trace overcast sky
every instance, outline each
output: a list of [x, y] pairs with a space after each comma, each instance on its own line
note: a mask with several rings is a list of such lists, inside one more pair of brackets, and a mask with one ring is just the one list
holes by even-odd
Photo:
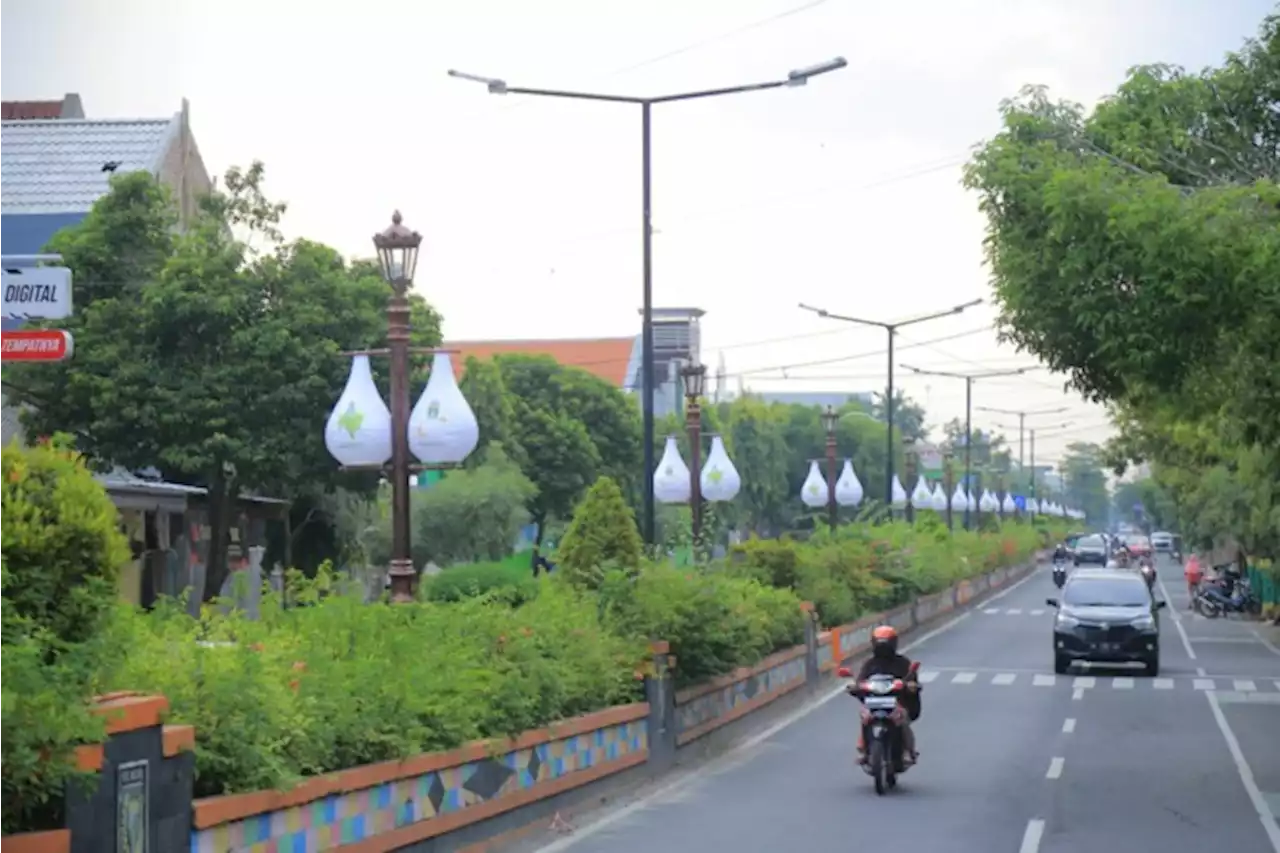
[[[157, 117], [175, 112], [190, 99], [195, 136], [211, 172], [262, 159], [272, 195], [291, 203], [286, 232], [331, 244], [349, 255], [365, 255], [394, 207], [426, 238], [416, 286], [444, 313], [446, 338], [610, 337], [637, 333], [640, 298], [640, 108], [498, 97], [445, 75], [450, 68], [504, 78], [514, 85], [650, 94], [765, 80], [840, 55], [850, 67], [800, 88], [654, 108], [655, 304], [704, 308], [704, 357], [755, 389], [872, 390], [884, 384], [883, 332], [823, 321], [796, 308], [800, 300], [843, 313], [890, 321], [989, 295], [975, 199], [959, 187], [960, 168], [972, 146], [998, 129], [997, 103], [1027, 83], [1046, 84], [1059, 96], [1090, 104], [1117, 85], [1130, 65], [1164, 60], [1194, 68], [1216, 63], [1255, 31], [1273, 0], [936, 0], [898, 4], [855, 0], [542, 0], [396, 0], [359, 4], [265, 0], [6, 0], [3, 19], [3, 99], [50, 99], [78, 91], [89, 117]], [[995, 341], [990, 306], [903, 332], [899, 363], [930, 369], [980, 371], [1035, 363]], [[1107, 437], [1103, 411], [1062, 392], [1059, 379], [1042, 372], [975, 385], [975, 404], [1023, 411], [1069, 406], [1069, 413], [1035, 419], [1043, 426], [1072, 425], [1038, 441], [1039, 460], [1052, 461], [1070, 441]], [[963, 381], [911, 377], [899, 369], [900, 384], [927, 405], [931, 424], [964, 414]], [[1006, 417], [975, 412], [975, 426], [1017, 422]], [[830, 360], [781, 372], [765, 368]]]

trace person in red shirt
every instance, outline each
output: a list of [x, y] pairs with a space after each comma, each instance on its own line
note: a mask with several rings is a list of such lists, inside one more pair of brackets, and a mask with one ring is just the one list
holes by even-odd
[[1184, 568], [1184, 572], [1188, 587], [1188, 592], [1191, 600], [1190, 607], [1194, 609], [1194, 604], [1197, 592], [1197, 588], [1203, 579], [1204, 571], [1199, 559], [1197, 555], [1193, 553], [1188, 558]]

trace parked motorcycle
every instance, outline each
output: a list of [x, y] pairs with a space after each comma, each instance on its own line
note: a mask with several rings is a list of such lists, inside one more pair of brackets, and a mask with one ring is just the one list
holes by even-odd
[[[912, 662], [908, 677], [905, 681], [889, 675], [877, 674], [850, 687], [849, 692], [862, 703], [861, 720], [863, 739], [868, 754], [863, 769], [873, 778], [876, 793], [882, 795], [897, 786], [897, 776], [906, 771], [902, 729], [907, 713], [900, 703], [900, 697], [908, 690], [908, 683], [913, 684], [916, 690], [922, 689], [916, 680], [919, 662]], [[840, 678], [852, 678], [849, 668], [842, 667], [836, 671]]]
[[1222, 615], [1234, 613], [1252, 615], [1261, 613], [1261, 601], [1253, 591], [1247, 578], [1238, 578], [1230, 581], [1221, 578], [1202, 582], [1198, 589], [1193, 604], [1195, 611], [1208, 618], [1216, 618]]

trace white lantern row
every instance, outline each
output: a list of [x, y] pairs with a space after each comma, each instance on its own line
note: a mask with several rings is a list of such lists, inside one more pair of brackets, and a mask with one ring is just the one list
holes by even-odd
[[[700, 474], [700, 490], [703, 501], [722, 502], [733, 500], [741, 489], [740, 475], [730, 459], [720, 436], [712, 436], [710, 452]], [[668, 436], [662, 457], [653, 475], [654, 495], [659, 502], [670, 504], [689, 503], [692, 493], [691, 472], [681, 456], [675, 436]]]
[[[818, 460], [811, 460], [808, 474], [801, 488], [801, 501], [810, 508], [819, 508], [827, 506], [829, 501], [829, 493], [827, 481], [823, 476]], [[850, 460], [845, 459], [842, 472], [835, 485], [835, 500], [838, 505], [846, 507], [855, 507], [860, 504], [864, 496], [863, 486], [858, 478]]]
[[[449, 354], [439, 352], [434, 355], [430, 377], [422, 394], [410, 414], [408, 425], [409, 450], [425, 465], [448, 465], [461, 463], [476, 447], [479, 440], [479, 423], [457, 384]], [[351, 371], [345, 387], [328, 419], [325, 430], [325, 446], [339, 463], [348, 467], [380, 467], [392, 457], [392, 430], [391, 415], [375, 384], [368, 355], [353, 356]]]

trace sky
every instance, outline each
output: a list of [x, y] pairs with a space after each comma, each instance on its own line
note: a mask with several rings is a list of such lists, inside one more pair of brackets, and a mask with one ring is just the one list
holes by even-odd
[[[444, 314], [446, 340], [618, 336], [638, 333], [641, 286], [639, 106], [489, 95], [483, 86], [448, 77], [448, 68], [503, 79], [514, 85], [648, 96], [767, 80], [842, 55], [849, 67], [800, 87], [653, 108], [654, 304], [703, 308], [703, 357], [713, 368], [723, 356], [732, 388], [866, 392], [885, 385], [885, 332], [818, 318], [797, 308], [800, 301], [844, 314], [889, 322], [987, 298], [961, 315], [905, 329], [898, 338], [897, 384], [925, 406], [933, 426], [964, 414], [964, 381], [912, 375], [906, 366], [963, 373], [1037, 365], [1035, 360], [997, 342], [976, 198], [960, 186], [961, 168], [975, 145], [999, 131], [998, 103], [1026, 84], [1047, 84], [1052, 95], [1091, 105], [1122, 82], [1127, 67], [1150, 62], [1210, 66], [1252, 34], [1274, 0], [927, 0], [903, 5], [852, 0], [467, 0], [389, 0], [365, 6], [292, 0], [7, 0], [3, 6], [0, 84], [4, 99], [52, 99], [77, 91], [89, 117], [158, 117], [177, 112], [189, 98], [194, 135], [210, 172], [263, 160], [269, 194], [290, 204], [285, 233], [325, 242], [352, 257], [372, 255], [371, 239], [396, 208], [425, 238], [415, 287]], [[1026, 411], [1068, 410], [1027, 418], [1039, 428], [1037, 463], [1052, 463], [1072, 441], [1104, 441], [1111, 433], [1104, 410], [1062, 390], [1062, 378], [1040, 371], [974, 383], [974, 406]], [[974, 411], [974, 428], [1016, 427], [1017, 417]]]

